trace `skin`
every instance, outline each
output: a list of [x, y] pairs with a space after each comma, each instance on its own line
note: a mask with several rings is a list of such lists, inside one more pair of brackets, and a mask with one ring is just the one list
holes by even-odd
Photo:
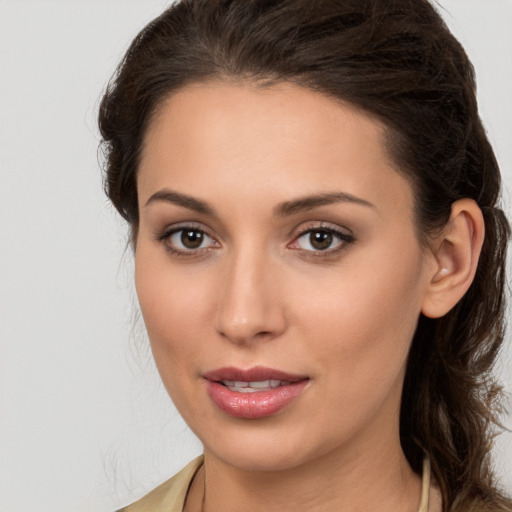
[[[138, 176], [140, 223], [136, 243], [136, 287], [157, 367], [174, 404], [204, 445], [205, 465], [192, 484], [185, 510], [199, 510], [204, 497], [207, 511], [415, 511], [419, 505], [421, 478], [410, 469], [400, 446], [398, 422], [401, 393], [408, 351], [420, 312], [438, 317], [467, 287], [474, 272], [474, 258], [444, 235], [428, 249], [419, 244], [413, 212], [413, 195], [410, 183], [395, 167], [387, 154], [382, 123], [355, 109], [297, 85], [281, 84], [263, 89], [254, 85], [218, 83], [188, 85], [164, 102], [147, 130]], [[207, 396], [203, 373], [221, 367], [249, 368], [260, 365], [310, 377], [305, 391], [283, 410], [271, 417], [252, 420], [234, 418], [221, 411]], [[484, 232], [474, 228], [472, 206], [465, 203], [454, 214], [451, 225], [471, 252]], [[346, 194], [352, 198], [276, 214], [282, 205], [314, 194]], [[352, 241], [334, 236], [328, 250], [317, 250], [310, 243], [308, 230], [334, 229]], [[200, 249], [186, 249], [178, 235], [165, 236], [183, 227], [205, 233]], [[208, 204], [208, 209], [200, 212], [192, 202], [176, 201], [170, 190]], [[450, 283], [464, 269], [468, 278]], [[154, 197], [164, 191], [171, 200]]]

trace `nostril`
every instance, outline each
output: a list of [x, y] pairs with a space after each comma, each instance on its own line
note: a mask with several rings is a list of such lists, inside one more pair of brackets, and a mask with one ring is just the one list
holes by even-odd
[[241, 344], [245, 343], [249, 343], [252, 341], [261, 341], [268, 340], [274, 337], [279, 333], [268, 330], [259, 330], [255, 329], [251, 330], [249, 325], [249, 329], [242, 329], [228, 328], [223, 330], [219, 330], [219, 334], [224, 338], [232, 342]]

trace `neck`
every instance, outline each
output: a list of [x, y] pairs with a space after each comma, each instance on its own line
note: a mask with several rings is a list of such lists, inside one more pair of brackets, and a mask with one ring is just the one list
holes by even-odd
[[380, 449], [361, 450], [361, 446], [347, 454], [347, 449], [341, 449], [309, 461], [299, 466], [280, 471], [247, 471], [225, 463], [206, 451], [204, 468], [194, 481], [186, 508], [186, 512], [239, 512], [254, 512], [264, 510], [270, 512], [295, 512], [303, 510], [312, 510], [324, 512], [357, 512], [371, 510], [386, 512], [417, 512], [421, 491], [421, 477], [414, 473], [407, 462], [397, 439], [395, 443], [380, 444]]

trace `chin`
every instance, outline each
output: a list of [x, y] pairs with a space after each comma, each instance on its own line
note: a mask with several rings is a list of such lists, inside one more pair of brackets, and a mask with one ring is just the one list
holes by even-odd
[[205, 453], [210, 453], [226, 464], [241, 470], [252, 472], [273, 472], [288, 471], [297, 467], [309, 459], [305, 454], [301, 454], [296, 450], [276, 450], [274, 446], [256, 447], [249, 449], [246, 447], [232, 446], [230, 447], [215, 447], [215, 450], [208, 450], [205, 446]]
[[339, 431], [336, 441], [325, 436], [315, 440], [306, 425], [302, 429], [289, 426], [276, 428], [267, 422], [255, 422], [244, 428], [237, 426], [233, 429], [215, 429], [215, 432], [223, 432], [223, 436], [219, 435], [214, 437], [210, 434], [202, 437], [205, 454], [212, 455], [226, 464], [245, 471], [268, 472], [292, 470], [320, 457], [336, 452], [341, 449]]

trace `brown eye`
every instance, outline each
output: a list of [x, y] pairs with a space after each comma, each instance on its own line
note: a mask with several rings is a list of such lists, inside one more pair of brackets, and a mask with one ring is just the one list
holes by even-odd
[[318, 228], [309, 229], [302, 232], [289, 247], [295, 249], [300, 249], [303, 251], [314, 253], [322, 253], [329, 254], [333, 253], [336, 249], [340, 249], [346, 245], [355, 241], [354, 235], [329, 228], [318, 227]]
[[185, 229], [181, 231], [181, 242], [185, 248], [190, 249], [196, 249], [200, 247], [203, 242], [204, 238], [204, 233], [198, 230], [189, 230]]
[[333, 242], [333, 233], [326, 231], [311, 231], [309, 235], [309, 242], [312, 247], [317, 250], [324, 250], [329, 249]]
[[183, 253], [195, 253], [200, 250], [219, 246], [218, 245], [215, 240], [202, 230], [192, 227], [186, 227], [178, 229], [164, 236], [160, 239], [164, 240], [169, 249]]

